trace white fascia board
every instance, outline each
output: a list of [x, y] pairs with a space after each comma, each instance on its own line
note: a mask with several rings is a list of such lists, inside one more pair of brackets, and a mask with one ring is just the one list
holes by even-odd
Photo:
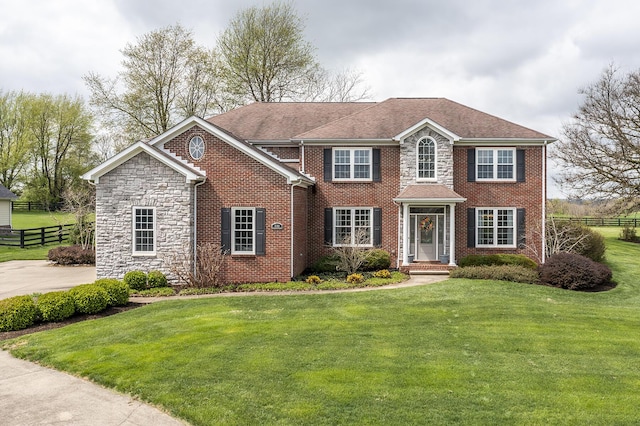
[[397, 203], [403, 203], [410, 204], [414, 206], [423, 205], [428, 205], [448, 203], [461, 203], [466, 201], [466, 198], [427, 198], [423, 199], [411, 198], [394, 198], [393, 201]]
[[156, 146], [163, 147], [165, 143], [179, 135], [194, 126], [198, 126], [262, 164], [280, 174], [286, 178], [288, 184], [294, 183], [300, 181], [308, 185], [312, 185], [316, 182], [311, 181], [305, 182], [302, 177], [287, 167], [279, 164], [260, 154], [254, 151], [254, 149], [243, 142], [235, 138], [208, 122], [196, 116], [193, 116], [184, 120], [161, 135], [151, 140], [149, 144]]
[[421, 121], [397, 135], [393, 139], [402, 143], [403, 143], [406, 138], [424, 127], [429, 127], [435, 131], [441, 134], [452, 142], [460, 141], [461, 137], [452, 132], [445, 128], [428, 118], [426, 118]]
[[185, 176], [187, 182], [199, 181], [204, 179], [204, 176], [196, 174], [176, 161], [174, 161], [159, 153], [144, 142], [139, 141], [95, 168], [82, 175], [80, 178], [98, 183], [100, 177], [114, 169], [144, 151], [152, 157]]
[[368, 147], [373, 146], [397, 146], [398, 142], [392, 139], [308, 139], [304, 139], [293, 139], [291, 140], [297, 143], [302, 142], [306, 145], [335, 146], [366, 146]]
[[531, 139], [509, 138], [476, 138], [472, 139], [462, 139], [455, 142], [456, 145], [465, 146], [483, 145], [486, 146], [542, 146], [557, 141], [557, 139]]

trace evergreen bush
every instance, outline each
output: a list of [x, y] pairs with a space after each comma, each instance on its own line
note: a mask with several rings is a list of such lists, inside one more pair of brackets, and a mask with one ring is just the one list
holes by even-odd
[[96, 280], [94, 284], [102, 288], [106, 291], [107, 295], [107, 306], [123, 306], [127, 305], [129, 298], [129, 287], [123, 282], [116, 279], [103, 278]]
[[585, 290], [594, 288], [600, 286], [610, 284], [612, 273], [610, 269], [606, 266], [581, 255], [573, 253], [559, 253], [550, 257], [540, 269], [540, 279], [542, 283], [556, 287], [573, 290]]
[[74, 315], [76, 311], [74, 298], [66, 291], [56, 291], [43, 294], [38, 297], [36, 304], [40, 318], [43, 322], [55, 322], [62, 321]]
[[147, 274], [142, 271], [138, 270], [134, 270], [128, 272], [124, 275], [123, 282], [130, 288], [134, 290], [143, 290], [147, 288]]
[[95, 284], [85, 284], [74, 287], [69, 290], [69, 294], [73, 297], [77, 313], [92, 314], [100, 312], [106, 309], [108, 297], [106, 290], [100, 286]]
[[20, 330], [28, 327], [34, 324], [37, 318], [37, 311], [36, 304], [30, 296], [16, 296], [6, 299], [0, 300], [0, 331], [7, 331]]

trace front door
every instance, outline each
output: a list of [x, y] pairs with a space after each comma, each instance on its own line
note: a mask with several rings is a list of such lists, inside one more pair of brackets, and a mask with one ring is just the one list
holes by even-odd
[[440, 255], [445, 254], [445, 245], [447, 237], [446, 232], [446, 220], [444, 208], [411, 208], [409, 227], [409, 255], [414, 257], [415, 260], [428, 261], [438, 261]]

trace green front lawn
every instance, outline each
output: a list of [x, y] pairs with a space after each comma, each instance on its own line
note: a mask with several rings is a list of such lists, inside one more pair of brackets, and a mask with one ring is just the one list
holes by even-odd
[[161, 302], [111, 317], [26, 336], [4, 343], [14, 355], [77, 374], [159, 405], [192, 424], [637, 424], [640, 420], [640, 376], [638, 327], [640, 323], [640, 245], [616, 241], [619, 230], [606, 229], [609, 260], [619, 287], [605, 293], [580, 293], [532, 285], [456, 279], [421, 287], [353, 293], [282, 296], [247, 296]]

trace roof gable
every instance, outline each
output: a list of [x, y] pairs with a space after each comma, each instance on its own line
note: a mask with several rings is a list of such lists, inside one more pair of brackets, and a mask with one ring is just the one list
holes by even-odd
[[193, 116], [185, 120], [158, 136], [147, 142], [138, 142], [85, 174], [81, 178], [97, 182], [99, 178], [141, 152], [146, 152], [158, 160], [184, 175], [188, 181], [200, 181], [206, 179], [206, 172], [165, 150], [164, 144], [193, 127], [197, 126], [210, 133], [283, 176], [287, 179], [287, 183], [297, 182], [308, 185], [314, 185], [314, 180], [282, 164], [271, 156], [220, 128], [198, 117]]
[[14, 193], [9, 190], [4, 186], [0, 183], [0, 199], [5, 200], [13, 200], [18, 198]]
[[100, 177], [115, 169], [119, 166], [144, 151], [152, 157], [168, 166], [184, 176], [187, 182], [203, 181], [206, 177], [206, 173], [203, 171], [174, 156], [167, 152], [159, 149], [141, 141], [139, 141], [93, 169], [82, 175], [82, 179], [93, 181], [98, 184]]

